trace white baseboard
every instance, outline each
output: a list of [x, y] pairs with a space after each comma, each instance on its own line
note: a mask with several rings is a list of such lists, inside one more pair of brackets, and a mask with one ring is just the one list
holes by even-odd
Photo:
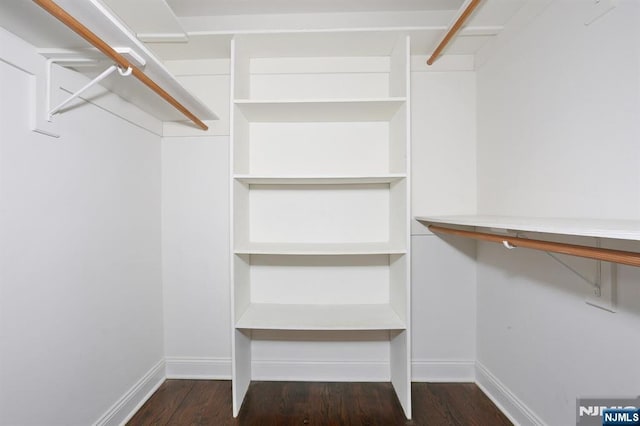
[[[389, 363], [385, 361], [361, 361], [287, 360], [252, 360], [252, 380], [285, 381], [291, 380], [302, 381], [390, 381]], [[166, 361], [166, 377], [170, 379], [231, 380], [231, 360], [227, 358], [186, 358], [168, 357]], [[420, 382], [475, 382], [475, 362], [471, 360], [413, 360], [412, 365], [412, 380]]]
[[412, 359], [412, 381], [421, 382], [467, 382], [471, 383], [475, 382], [475, 360], [444, 360], [422, 359]]
[[165, 380], [165, 361], [161, 360], [153, 367], [130, 389], [97, 421], [93, 424], [96, 426], [110, 426], [121, 425], [127, 422], [151, 396], [160, 386]]
[[192, 357], [188, 358], [166, 357], [166, 375], [167, 379], [224, 380], [231, 380], [231, 358], [202, 358]]
[[494, 403], [509, 419], [514, 425], [529, 426], [545, 426], [544, 422], [501, 382], [484, 366], [480, 363], [476, 361], [476, 383], [483, 391]]
[[384, 361], [333, 361], [315, 360], [311, 361], [303, 360], [252, 360], [252, 380], [279, 381], [338, 381], [367, 382], [390, 381], [390, 376], [389, 362]]

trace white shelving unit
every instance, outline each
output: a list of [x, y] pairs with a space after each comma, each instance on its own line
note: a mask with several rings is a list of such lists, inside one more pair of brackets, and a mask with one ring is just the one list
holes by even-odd
[[232, 142], [231, 217], [233, 356], [233, 412], [237, 415], [251, 380], [252, 330], [304, 331], [311, 334], [326, 331], [355, 332], [377, 330], [388, 334], [389, 377], [408, 418], [411, 414], [410, 376], [409, 147], [409, 37], [389, 33], [370, 37], [357, 33], [298, 33], [293, 36], [282, 34], [245, 35], [232, 40]]

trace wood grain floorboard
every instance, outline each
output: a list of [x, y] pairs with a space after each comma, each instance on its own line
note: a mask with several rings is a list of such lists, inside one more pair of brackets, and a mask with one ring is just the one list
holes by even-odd
[[311, 382], [252, 382], [238, 417], [233, 419], [231, 409], [231, 382], [224, 381], [167, 380], [131, 420], [129, 426], [150, 425], [275, 426], [304, 425], [329, 426], [390, 426], [399, 425], [505, 426], [511, 424], [507, 419], [475, 384], [459, 383], [412, 383], [413, 420], [406, 419], [390, 383], [333, 383]]

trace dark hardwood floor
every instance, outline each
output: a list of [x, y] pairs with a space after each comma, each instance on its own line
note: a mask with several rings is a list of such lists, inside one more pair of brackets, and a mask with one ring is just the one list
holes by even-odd
[[457, 383], [412, 383], [413, 420], [407, 421], [389, 383], [327, 383], [305, 382], [252, 382], [238, 418], [233, 419], [231, 409], [231, 382], [224, 381], [167, 380], [127, 424], [131, 426], [144, 425], [258, 425], [262, 426], [277, 425], [378, 425], [383, 426], [406, 425], [434, 425], [489, 426], [512, 425], [507, 419], [475, 384]]

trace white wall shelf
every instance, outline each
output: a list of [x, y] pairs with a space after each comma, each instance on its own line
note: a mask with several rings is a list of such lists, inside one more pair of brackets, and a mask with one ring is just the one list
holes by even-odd
[[[72, 0], [57, 0], [57, 4], [102, 39], [113, 48], [129, 48], [146, 63], [142, 71], [179, 102], [202, 120], [218, 120], [217, 115], [199, 99], [184, 88], [159, 60], [101, 0], [76, 1]], [[95, 66], [79, 66], [77, 70], [91, 78], [96, 76], [112, 63], [100, 53], [63, 24], [47, 13], [33, 2], [5, 2], [0, 20], [0, 24], [6, 25], [19, 36], [39, 49], [42, 55], [48, 58], [79, 59], [95, 59]], [[148, 88], [134, 78], [120, 78], [112, 76], [100, 82], [103, 86], [162, 121], [189, 121], [186, 117]]]
[[247, 120], [254, 122], [324, 122], [383, 121], [390, 120], [405, 103], [406, 98], [387, 98], [385, 99], [316, 99], [294, 100], [236, 100], [235, 105], [240, 108]]
[[406, 325], [389, 304], [336, 305], [303, 304], [250, 304], [235, 325], [239, 329], [303, 330], [406, 330]]
[[486, 215], [452, 215], [450, 216], [415, 216], [416, 220], [427, 223], [436, 223], [481, 228], [490, 228], [517, 231], [522, 231], [591, 237], [632, 240], [640, 240], [640, 221], [631, 220], [568, 218], [533, 217]]
[[[410, 280], [409, 119], [410, 49], [408, 36], [383, 36], [388, 43], [378, 45], [373, 57], [358, 48], [344, 50], [345, 43], [355, 42], [354, 34], [322, 34], [307, 38], [319, 44], [309, 44], [301, 51], [298, 37], [247, 35], [232, 40], [232, 114], [231, 228], [233, 352], [233, 408], [236, 416], [252, 377], [251, 360], [254, 350], [272, 342], [252, 342], [251, 330], [298, 330], [298, 340], [286, 340], [293, 349], [323, 331], [389, 330], [388, 340], [365, 341], [361, 346], [372, 345], [382, 353], [389, 353], [389, 378], [409, 419], [411, 415], [410, 372]], [[360, 337], [354, 335], [353, 345], [360, 346]], [[335, 351], [335, 347], [327, 343], [327, 352]]]
[[234, 179], [245, 184], [256, 185], [324, 185], [347, 184], [374, 184], [391, 183], [406, 178], [406, 174], [387, 174], [389, 175], [367, 176], [265, 176], [243, 175], [234, 175]]
[[339, 244], [305, 243], [250, 243], [245, 246], [237, 246], [233, 252], [237, 254], [262, 254], [285, 255], [364, 255], [387, 254], [403, 254], [407, 253], [407, 248], [397, 247], [385, 242], [381, 243], [343, 243]]

